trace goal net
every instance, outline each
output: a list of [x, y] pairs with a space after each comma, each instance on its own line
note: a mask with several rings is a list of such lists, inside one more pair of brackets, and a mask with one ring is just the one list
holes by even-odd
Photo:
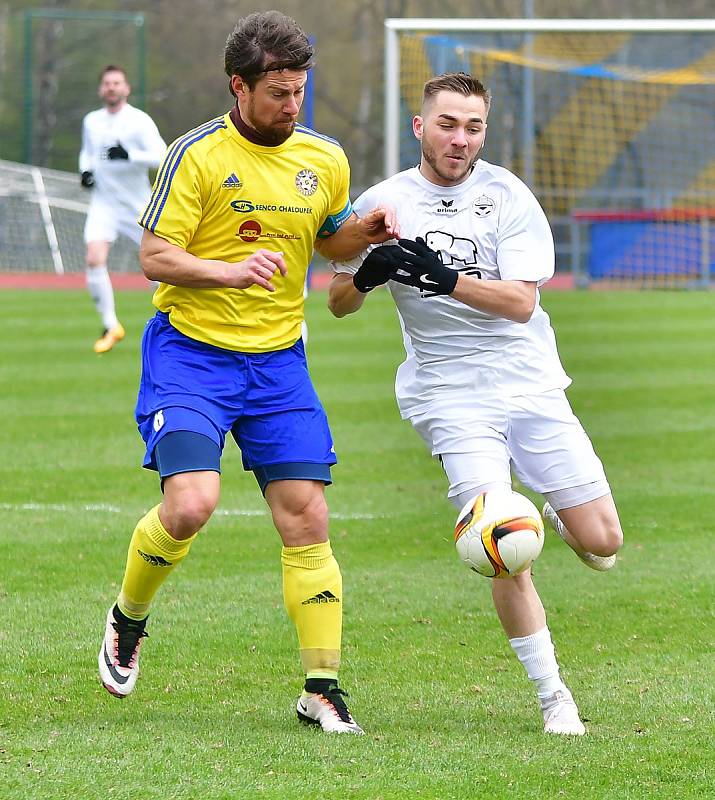
[[556, 240], [558, 270], [571, 270], [579, 283], [610, 281], [649, 286], [687, 286], [708, 283], [715, 258], [715, 20], [406, 20], [386, 20], [386, 174], [417, 164], [420, 150], [411, 132], [411, 117], [419, 111], [424, 81], [446, 71], [467, 71], [479, 78], [493, 93], [484, 158], [512, 170], [532, 187], [550, 219]]
[[[79, 272], [85, 269], [84, 224], [88, 206], [88, 192], [80, 187], [78, 174], [31, 166], [0, 160], [0, 272], [53, 271], [57, 273]], [[110, 266], [115, 271], [138, 271], [137, 250], [132, 241], [120, 236], [110, 252]]]

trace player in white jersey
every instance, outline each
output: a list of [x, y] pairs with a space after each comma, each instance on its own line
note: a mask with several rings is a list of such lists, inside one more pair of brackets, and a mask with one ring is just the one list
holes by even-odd
[[[449, 498], [459, 509], [477, 493], [511, 485], [511, 470], [529, 488], [546, 496], [545, 517], [586, 564], [601, 571], [611, 568], [622, 541], [621, 527], [604, 470], [582, 426], [572, 412], [563, 390], [571, 383], [560, 362], [549, 318], [539, 304], [538, 288], [554, 274], [554, 246], [550, 227], [538, 202], [527, 186], [509, 171], [478, 158], [486, 136], [490, 94], [476, 79], [461, 72], [436, 77], [426, 83], [421, 115], [414, 117], [413, 128], [422, 150], [420, 166], [400, 173], [367, 190], [354, 205], [357, 212], [385, 202], [395, 207], [403, 238], [396, 243], [371, 248], [350, 263], [336, 264], [328, 303], [338, 318], [358, 310], [373, 287], [386, 283], [398, 307], [407, 356], [397, 373], [396, 392], [402, 417], [409, 419], [443, 466], [449, 481]], [[586, 732], [571, 694], [561, 679], [543, 606], [528, 572], [492, 584], [497, 614], [514, 650], [538, 692], [546, 733], [581, 735]]]
[[97, 353], [106, 352], [124, 337], [124, 330], [116, 316], [113, 290], [107, 267], [109, 248], [121, 232], [139, 245], [143, 231], [137, 221], [149, 200], [151, 189], [148, 177], [148, 169], [159, 165], [166, 150], [166, 145], [152, 119], [144, 112], [126, 102], [131, 92], [124, 69], [111, 65], [104, 68], [100, 76], [99, 94], [104, 106], [84, 116], [82, 131], [82, 144], [79, 160], [82, 186], [93, 191], [84, 231], [86, 245], [87, 287], [103, 323], [103, 335], [95, 342], [94, 349]]

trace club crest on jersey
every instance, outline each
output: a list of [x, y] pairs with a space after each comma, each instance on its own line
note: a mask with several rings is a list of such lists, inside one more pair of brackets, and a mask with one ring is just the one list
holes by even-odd
[[318, 177], [315, 172], [309, 169], [302, 169], [297, 174], [295, 180], [296, 189], [304, 196], [312, 196], [317, 191], [318, 185]]
[[223, 182], [221, 185], [223, 189], [236, 189], [241, 188], [243, 184], [233, 171]]
[[473, 203], [473, 207], [475, 214], [479, 217], [485, 217], [492, 213], [495, 208], [495, 202], [489, 197], [484, 195], [477, 198]]

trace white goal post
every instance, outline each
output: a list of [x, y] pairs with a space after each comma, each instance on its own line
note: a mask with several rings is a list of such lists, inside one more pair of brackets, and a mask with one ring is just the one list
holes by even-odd
[[426, 32], [519, 33], [523, 34], [548, 33], [671, 33], [677, 32], [694, 33], [715, 32], [715, 19], [684, 20], [680, 19], [541, 19], [479, 18], [457, 19], [449, 18], [386, 18], [385, 23], [385, 178], [399, 171], [399, 137], [400, 61], [399, 32]]
[[385, 20], [385, 73], [384, 170], [387, 177], [418, 162], [419, 148], [411, 133], [411, 117], [419, 111], [423, 82], [441, 72], [466, 71], [478, 77], [494, 94], [484, 158], [514, 171], [536, 192], [554, 227], [559, 269], [571, 269], [579, 282], [625, 280], [640, 285], [700, 285], [709, 282], [715, 248], [715, 48], [715, 19], [438, 19], [415, 18]]
[[[84, 224], [89, 205], [90, 193], [80, 187], [79, 174], [13, 162], [0, 159], [0, 272], [52, 272], [59, 274], [85, 272]], [[138, 271], [136, 247], [132, 242], [120, 236], [110, 253], [110, 266], [115, 271]]]

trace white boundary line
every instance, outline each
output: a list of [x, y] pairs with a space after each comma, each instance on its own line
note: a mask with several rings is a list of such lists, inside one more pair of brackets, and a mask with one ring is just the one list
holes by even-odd
[[[0, 503], [0, 511], [17, 512], [25, 511], [32, 512], [51, 512], [68, 513], [101, 512], [113, 514], [127, 514], [142, 513], [132, 509], [124, 508], [108, 504], [79, 504], [75, 505], [55, 503], [43, 503], [29, 502], [27, 503]], [[269, 509], [228, 509], [218, 508], [212, 516], [239, 517], [258, 517], [269, 516]], [[369, 520], [386, 518], [390, 515], [382, 514], [358, 513], [353, 514], [338, 512], [330, 512], [330, 518], [336, 520]]]

